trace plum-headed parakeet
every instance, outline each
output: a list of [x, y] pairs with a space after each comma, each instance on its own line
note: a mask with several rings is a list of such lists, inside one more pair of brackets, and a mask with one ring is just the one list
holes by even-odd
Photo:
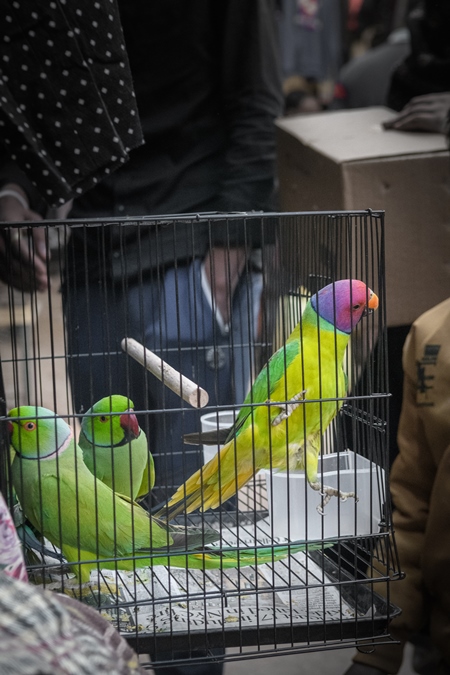
[[155, 475], [153, 458], [149, 451], [146, 435], [139, 426], [134, 410], [133, 403], [126, 396], [112, 395], [102, 399], [89, 409], [82, 419], [78, 444], [82, 450], [85, 464], [96, 477], [116, 492], [134, 499], [138, 499], [148, 494], [154, 486]]
[[25, 515], [37, 530], [62, 551], [67, 561], [73, 564], [76, 575], [84, 582], [89, 581], [91, 570], [98, 568], [133, 570], [137, 567], [162, 564], [191, 569], [223, 568], [259, 564], [283, 558], [306, 547], [279, 546], [262, 549], [257, 548], [236, 550], [205, 548], [205, 544], [220, 539], [220, 534], [211, 528], [196, 528], [164, 525], [134, 502], [119, 495], [93, 475], [84, 463], [81, 449], [74, 442], [72, 429], [63, 419], [44, 407], [22, 406], [8, 412], [8, 428], [16, 455], [12, 467], [12, 482]]
[[329, 284], [310, 298], [300, 320], [283, 346], [271, 358], [259, 374], [243, 404], [220, 452], [185, 482], [157, 515], [169, 519], [181, 512], [189, 513], [198, 508], [204, 510], [217, 507], [231, 497], [261, 469], [305, 470], [309, 485], [325, 494], [320, 511], [333, 495], [344, 499], [355, 495], [322, 485], [318, 478], [318, 459], [323, 432], [336, 415], [347, 393], [347, 381], [343, 366], [344, 355], [352, 331], [366, 312], [378, 308], [378, 297], [362, 281], [345, 279]]

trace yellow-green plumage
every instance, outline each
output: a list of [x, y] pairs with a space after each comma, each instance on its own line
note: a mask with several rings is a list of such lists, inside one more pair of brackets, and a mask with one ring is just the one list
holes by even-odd
[[132, 401], [122, 395], [112, 395], [102, 399], [89, 409], [82, 420], [78, 444], [82, 450], [85, 464], [94, 475], [116, 492], [134, 499], [138, 499], [148, 494], [153, 487], [155, 480], [154, 461], [149, 451], [146, 435], [139, 427], [134, 411]]
[[[307, 303], [300, 322], [294, 329], [283, 347], [274, 354], [258, 376], [237, 417], [236, 422], [220, 452], [181, 486], [158, 515], [172, 517], [183, 511], [188, 513], [198, 508], [204, 510], [217, 507], [231, 497], [261, 469], [305, 469], [309, 484], [317, 486], [317, 470], [322, 434], [336, 415], [346, 394], [346, 378], [343, 368], [343, 359], [351, 332], [362, 316], [366, 307], [373, 309], [378, 305], [377, 296], [360, 281], [342, 280], [323, 289]], [[279, 419], [285, 405], [297, 397], [301, 398], [284, 419]]]

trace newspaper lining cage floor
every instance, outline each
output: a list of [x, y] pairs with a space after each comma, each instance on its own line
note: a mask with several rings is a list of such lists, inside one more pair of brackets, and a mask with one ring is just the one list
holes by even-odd
[[[166, 663], [168, 652], [176, 663], [223, 659], [225, 647], [247, 648], [241, 658], [374, 643], [389, 639], [389, 621], [400, 611], [389, 602], [389, 583], [400, 575], [391, 526], [387, 478], [387, 375], [386, 370], [383, 212], [368, 211], [297, 214], [209, 214], [99, 221], [42, 222], [51, 257], [47, 262], [52, 286], [48, 292], [32, 294], [1, 286], [2, 458], [1, 491], [5, 494], [24, 542], [30, 580], [46, 588], [63, 591], [97, 608], [142, 653], [151, 654], [152, 665]], [[265, 467], [255, 464], [246, 484], [216, 509], [175, 514], [168, 525], [164, 520], [164, 506], [179, 486], [206, 461], [215, 457], [223, 438], [219, 428], [232, 425], [256, 376], [277, 348], [287, 353], [288, 338], [312, 295], [341, 278], [362, 281], [379, 296], [379, 308], [365, 313], [353, 330], [345, 353], [346, 395], [338, 387], [339, 363], [331, 374], [335, 379], [335, 396], [316, 400], [303, 391], [270, 400], [269, 383], [261, 400], [249, 399], [250, 441], [239, 446], [250, 458], [258, 441], [255, 421], [278, 411], [269, 426]], [[77, 500], [85, 488], [83, 474], [66, 477], [64, 459], [74, 446], [52, 459], [37, 418], [38, 462], [28, 462], [45, 487], [32, 505], [26, 441], [16, 436], [15, 459], [9, 450], [11, 422], [20, 423], [17, 411], [6, 418], [6, 412], [19, 406], [41, 406], [61, 416], [79, 437], [82, 420], [106, 419], [111, 435], [118, 410], [108, 415], [87, 412], [96, 401], [113, 393], [129, 397], [155, 460], [156, 481], [149, 497], [121, 494], [119, 504], [108, 486], [111, 518], [83, 511]], [[303, 469], [296, 470], [286, 458], [285, 467], [272, 466], [272, 435], [288, 427], [318, 404], [320, 433], [311, 442], [320, 451], [318, 481], [351, 496], [344, 500], [310, 488]], [[215, 305], [210, 286], [221, 271], [231, 284], [236, 259], [241, 260], [228, 323]], [[200, 539], [193, 548], [184, 541], [171, 559], [154, 533], [162, 525], [173, 538], [196, 532]], [[49, 460], [54, 462], [58, 497], [52, 507], [59, 535], [45, 522], [51, 490], [43, 479]], [[135, 519], [144, 507], [150, 545], [135, 551]], [[183, 444], [183, 436], [209, 428], [216, 431], [216, 446]], [[131, 549], [125, 553], [115, 526], [122, 508], [127, 508]], [[10, 226], [12, 261], [15, 245], [29, 246], [29, 231], [24, 224]], [[95, 546], [90, 554], [73, 544], [73, 536], [80, 542], [93, 517]], [[203, 555], [222, 557], [217, 569], [193, 569], [187, 559], [203, 560]], [[133, 437], [127, 436], [120, 447], [133, 471]], [[64, 533], [68, 510], [76, 504], [75, 533]], [[107, 482], [94, 458], [94, 493], [101, 493], [97, 480]], [[79, 562], [89, 562], [90, 579], [76, 577]], [[330, 402], [336, 410], [329, 425], [324, 411]], [[105, 531], [112, 532], [109, 553], [103, 550]], [[68, 479], [73, 480], [71, 495], [64, 493]], [[238, 236], [239, 254], [229, 246]], [[93, 497], [94, 510], [99, 508], [99, 496]], [[284, 355], [283, 372], [291, 365]]]

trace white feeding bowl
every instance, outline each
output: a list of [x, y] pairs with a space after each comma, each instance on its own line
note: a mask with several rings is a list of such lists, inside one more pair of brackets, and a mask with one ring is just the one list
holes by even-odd
[[[201, 429], [202, 433], [216, 430], [219, 428], [230, 428], [234, 423], [236, 414], [232, 411], [220, 411], [218, 412], [214, 412], [203, 415], [200, 419], [201, 423]], [[203, 452], [204, 464], [214, 457], [222, 446], [220, 445], [203, 445]]]
[[285, 538], [291, 541], [298, 540], [318, 540], [346, 536], [366, 536], [378, 533], [385, 500], [385, 474], [384, 469], [367, 459], [349, 450], [342, 452], [322, 455], [319, 461], [318, 480], [325, 485], [338, 488], [344, 492], [355, 491], [359, 499], [357, 503], [351, 496], [345, 502], [334, 496], [325, 507], [323, 517], [317, 510], [322, 498], [320, 492], [313, 490], [307, 482], [304, 471], [275, 472], [267, 471], [266, 478], [269, 512], [273, 536]]

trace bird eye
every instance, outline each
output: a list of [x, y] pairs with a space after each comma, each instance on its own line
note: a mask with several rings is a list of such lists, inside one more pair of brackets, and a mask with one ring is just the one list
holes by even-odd
[[104, 423], [108, 421], [108, 417], [106, 416], [100, 416], [100, 421]]
[[362, 304], [355, 304], [352, 309], [355, 310], [356, 310], [360, 309], [361, 305]]
[[25, 422], [24, 428], [28, 431], [32, 431], [36, 429], [36, 423], [30, 421], [26, 423]]

